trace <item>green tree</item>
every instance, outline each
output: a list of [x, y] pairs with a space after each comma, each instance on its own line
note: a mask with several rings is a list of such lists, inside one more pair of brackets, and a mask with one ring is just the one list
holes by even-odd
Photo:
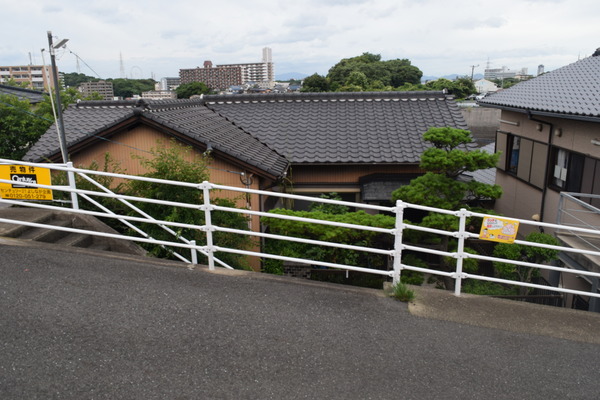
[[48, 128], [52, 122], [51, 115], [44, 115], [40, 113], [34, 113], [28, 101], [24, 100], [19, 100], [16, 96], [8, 95], [0, 95], [0, 157], [9, 159], [20, 160], [28, 150]]
[[[19, 100], [16, 96], [8, 95], [0, 95], [0, 152], [3, 157], [19, 160], [24, 156], [27, 151], [48, 129], [54, 120], [54, 116], [52, 108], [52, 101], [49, 95], [45, 95], [43, 101], [36, 105], [31, 105], [27, 100]], [[79, 100], [97, 100], [101, 97], [97, 94], [84, 98], [76, 88], [71, 87], [66, 89], [61, 89], [61, 101], [63, 110]], [[54, 102], [57, 97], [53, 96]]]
[[177, 97], [181, 99], [188, 99], [194, 95], [209, 94], [213, 91], [205, 84], [201, 82], [190, 82], [192, 83], [181, 84], [176, 90]]
[[[395, 190], [392, 194], [392, 201], [401, 200], [411, 203], [452, 210], [463, 208], [471, 209], [475, 211], [485, 211], [482, 207], [482, 200], [499, 198], [502, 193], [500, 186], [486, 184], [472, 180], [459, 179], [463, 173], [494, 167], [500, 154], [489, 154], [479, 149], [475, 150], [469, 149], [468, 144], [472, 142], [472, 137], [469, 131], [446, 127], [431, 128], [423, 135], [423, 139], [433, 145], [422, 153], [420, 167], [427, 173], [412, 180], [409, 185], [403, 186]], [[454, 216], [436, 213], [430, 213], [417, 224], [428, 227], [451, 231], [458, 229], [458, 219]], [[455, 240], [443, 235], [440, 244], [443, 252], [455, 245]], [[448, 259], [441, 258], [441, 267], [445, 270], [452, 270]], [[444, 279], [445, 286], [449, 289], [454, 285], [452, 280]], [[416, 233], [415, 239], [421, 237]]]
[[329, 92], [330, 88], [329, 82], [327, 78], [316, 73], [305, 78], [302, 84], [301, 92]]
[[72, 87], [76, 88], [85, 82], [92, 82], [99, 81], [99, 78], [95, 78], [91, 76], [88, 76], [82, 73], [71, 73], [63, 73], [63, 82], [66, 87]]
[[[327, 77], [330, 83], [332, 90], [344, 90], [362, 88], [361, 90], [372, 90], [374, 89], [385, 90], [399, 87], [406, 83], [418, 84], [422, 76], [422, 72], [416, 67], [411, 65], [410, 60], [402, 59], [382, 61], [381, 56], [369, 53], [364, 53], [360, 56], [341, 60], [329, 70]], [[364, 83], [363, 76], [367, 79]], [[357, 73], [364, 74], [358, 76]]]
[[457, 78], [457, 79], [453, 81], [443, 78], [438, 79], [434, 81], [427, 82], [424, 86], [424, 90], [442, 90], [446, 89], [448, 93], [454, 96], [459, 99], [467, 98], [468, 96], [477, 92], [473, 82], [467, 77]]
[[[493, 254], [495, 257], [518, 261], [524, 261], [538, 264], [542, 264], [558, 259], [559, 250], [531, 246], [513, 243], [500, 243], [495, 246]], [[532, 278], [539, 277], [539, 270], [535, 268], [500, 262], [494, 262], [495, 272], [497, 276], [504, 279], [515, 280], [523, 282], [532, 282]], [[525, 241], [550, 245], [559, 246], [559, 241], [553, 236], [539, 232], [532, 232], [525, 237]], [[520, 295], [526, 295], [530, 289], [523, 286], [519, 286], [518, 291]]]
[[[152, 158], [139, 158], [141, 163], [149, 172], [142, 175], [147, 177], [184, 182], [199, 183], [210, 179], [207, 167], [207, 159], [199, 155], [193, 157], [191, 161], [186, 160], [187, 155], [191, 153], [191, 148], [183, 146], [173, 141], [169, 147], [159, 143], [157, 147], [151, 151]], [[131, 195], [147, 198], [186, 203], [199, 204], [203, 202], [202, 192], [196, 188], [187, 188], [141, 181], [132, 181], [127, 191]], [[139, 203], [138, 207], [157, 219], [199, 225], [204, 224], [204, 213], [197, 209], [169, 206], [147, 203]], [[241, 214], [221, 211], [212, 211], [212, 224], [243, 230], [248, 230], [248, 218]], [[253, 244], [249, 236], [220, 232], [213, 232], [214, 243], [224, 247], [247, 249]], [[236, 268], [249, 269], [245, 256], [228, 253], [215, 253], [216, 257]], [[206, 238], [203, 232], [188, 228], [175, 229], [180, 236], [190, 240], [195, 240], [200, 245], [206, 243]], [[173, 240], [172, 236], [156, 225], [152, 224], [146, 224], [143, 229], [153, 237], [158, 239]], [[169, 253], [157, 245], [148, 245], [147, 249], [157, 256], [168, 257]], [[226, 207], [235, 207], [235, 202], [229, 199], [217, 198], [211, 198], [212, 203]], [[189, 256], [189, 250], [172, 250], [183, 251], [184, 256]]]
[[118, 97], [126, 98], [130, 98], [134, 95], [141, 95], [142, 92], [150, 91], [154, 90], [156, 82], [152, 79], [126, 79], [118, 78], [116, 79], [108, 79], [105, 81], [113, 83], [113, 87], [114, 95]]

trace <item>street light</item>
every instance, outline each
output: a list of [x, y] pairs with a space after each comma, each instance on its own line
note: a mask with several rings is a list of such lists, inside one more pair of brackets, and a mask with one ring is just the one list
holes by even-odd
[[67, 145], [62, 112], [62, 106], [60, 98], [60, 91], [58, 83], [58, 72], [55, 59], [55, 49], [64, 46], [69, 39], [64, 39], [55, 45], [53, 45], [52, 35], [52, 31], [47, 31], [50, 55], [51, 57], [51, 61], [57, 106], [57, 122], [59, 134], [59, 142], [64, 164], [68, 162], [68, 156]]

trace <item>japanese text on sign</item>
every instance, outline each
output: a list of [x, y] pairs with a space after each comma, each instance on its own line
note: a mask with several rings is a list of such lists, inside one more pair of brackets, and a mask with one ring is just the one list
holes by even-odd
[[512, 243], [516, 238], [519, 225], [518, 221], [496, 217], [486, 216], [483, 220], [479, 237], [480, 239], [499, 242]]
[[5, 199], [22, 200], [52, 200], [52, 190], [44, 188], [38, 188], [27, 185], [32, 184], [51, 185], [51, 178], [50, 169], [32, 166], [14, 165], [0, 165], [0, 179], [11, 181], [11, 183], [0, 182], [0, 197]]

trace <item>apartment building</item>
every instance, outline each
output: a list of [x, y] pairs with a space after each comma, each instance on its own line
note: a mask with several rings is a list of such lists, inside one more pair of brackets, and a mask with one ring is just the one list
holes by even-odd
[[39, 90], [50, 90], [52, 79], [52, 71], [51, 66], [33, 65], [23, 65], [19, 66], [0, 66], [0, 83], [5, 83], [12, 79], [18, 83], [26, 83], [30, 89]]
[[270, 88], [274, 87], [274, 66], [272, 60], [272, 52], [270, 48], [266, 47], [263, 50], [262, 62], [256, 63], [227, 64], [221, 65], [217, 65], [217, 67], [242, 67], [242, 84], [246, 84], [251, 82], [257, 84], [261, 87]]
[[222, 90], [234, 85], [242, 85], [242, 68], [239, 66], [220, 66], [214, 67], [211, 61], [205, 61], [202, 69], [199, 67], [192, 69], [180, 69], [180, 76], [181, 84], [196, 82], [201, 82], [205, 84], [210, 88], [214, 90]]
[[80, 85], [78, 89], [83, 95], [84, 97], [88, 97], [96, 93], [97, 93], [101, 96], [103, 100], [114, 100], [113, 82], [100, 81], [92, 82], [85, 82]]
[[198, 67], [194, 69], [180, 69], [180, 74], [181, 84], [195, 82], [203, 82], [212, 89], [221, 90], [229, 88], [231, 86], [237, 86], [251, 83], [256, 84], [262, 88], [273, 88], [275, 79], [274, 74], [274, 65], [272, 61], [272, 52], [270, 48], [264, 47], [262, 54], [262, 62], [254, 63], [221, 64], [214, 67], [211, 61], [204, 61], [204, 68]]

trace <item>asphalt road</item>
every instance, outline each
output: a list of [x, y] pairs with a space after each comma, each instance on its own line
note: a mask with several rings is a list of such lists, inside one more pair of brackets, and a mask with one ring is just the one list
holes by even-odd
[[0, 249], [0, 399], [566, 399], [597, 399], [600, 392], [600, 344], [428, 318], [410, 314], [408, 305], [383, 296], [382, 292], [251, 273], [212, 273], [203, 268], [187, 269], [181, 264], [115, 256], [107, 256], [1, 240]]

